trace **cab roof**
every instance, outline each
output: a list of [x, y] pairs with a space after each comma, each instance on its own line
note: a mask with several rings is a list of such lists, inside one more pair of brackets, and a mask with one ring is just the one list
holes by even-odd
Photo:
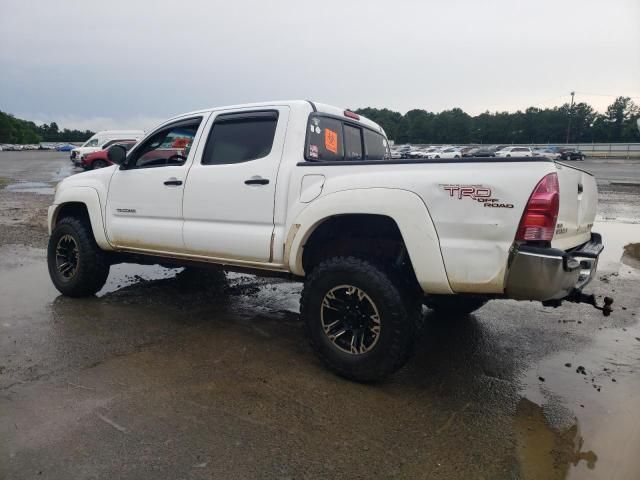
[[163, 123], [167, 123], [187, 116], [230, 110], [253, 108], [260, 108], [278, 106], [288, 106], [293, 109], [303, 109], [308, 110], [310, 114], [315, 111], [327, 114], [346, 118], [350, 121], [367, 126], [385, 134], [384, 130], [376, 123], [358, 113], [359, 120], [344, 116], [346, 109], [322, 103], [315, 102], [308, 100], [285, 100], [283, 101], [274, 101], [250, 103], [216, 107], [194, 111], [179, 115], [170, 119]]

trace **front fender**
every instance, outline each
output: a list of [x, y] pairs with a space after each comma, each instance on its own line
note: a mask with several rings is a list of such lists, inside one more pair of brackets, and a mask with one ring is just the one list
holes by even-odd
[[406, 190], [382, 188], [365, 188], [341, 191], [325, 195], [314, 201], [298, 215], [291, 225], [289, 237], [293, 237], [285, 257], [291, 271], [295, 274], [301, 276], [305, 274], [302, 264], [302, 256], [305, 243], [318, 226], [330, 217], [343, 214], [371, 214], [388, 216], [396, 222], [405, 243], [416, 276], [424, 292], [428, 293], [449, 294], [453, 293], [448, 282], [437, 234], [427, 207], [418, 195]]
[[101, 249], [108, 250], [114, 249], [109, 243], [106, 236], [103, 216], [103, 212], [98, 193], [94, 188], [78, 186], [79, 187], [68, 187], [56, 193], [54, 204], [48, 208], [48, 227], [50, 235], [57, 220], [58, 215], [61, 209], [65, 204], [74, 203], [80, 203], [85, 205], [88, 212], [93, 234], [98, 245]]

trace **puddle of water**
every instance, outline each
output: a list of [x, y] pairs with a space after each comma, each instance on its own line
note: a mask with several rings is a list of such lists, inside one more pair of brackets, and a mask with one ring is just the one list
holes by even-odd
[[54, 195], [54, 188], [49, 183], [37, 182], [21, 182], [17, 183], [11, 184], [5, 187], [5, 190], [13, 192], [24, 193], [33, 193], [50, 195]]
[[[640, 479], [640, 463], [628, 460], [640, 449], [640, 412], [636, 401], [640, 396], [640, 384], [637, 373], [640, 367], [640, 327], [637, 323], [624, 329], [605, 329], [595, 334], [591, 347], [578, 352], [565, 351], [544, 359], [527, 373], [524, 380], [526, 385], [524, 394], [540, 411], [529, 409], [523, 427], [520, 420], [516, 421], [522, 446], [520, 450], [525, 472], [529, 470], [532, 475], [524, 478], [615, 479]], [[569, 461], [559, 463], [569, 466], [561, 475], [535, 475], [544, 466], [557, 459], [559, 455], [565, 455]], [[545, 378], [545, 382], [540, 384], [539, 377]]]
[[640, 224], [634, 224], [614, 222], [596, 222], [592, 230], [601, 234], [603, 238], [603, 242], [605, 247], [599, 259], [598, 270], [603, 271], [616, 271], [620, 270], [621, 262], [635, 268], [639, 267], [626, 262], [624, 258], [631, 259], [638, 259], [640, 254], [638, 247], [629, 247], [635, 250], [627, 252], [625, 249], [628, 245], [640, 244]]
[[583, 440], [577, 423], [563, 429], [551, 428], [542, 407], [526, 398], [522, 398], [516, 407], [515, 426], [517, 437], [517, 450], [520, 463], [522, 478], [526, 480], [549, 479], [565, 479], [572, 465], [575, 466], [584, 461], [588, 469], [592, 470], [596, 467], [597, 455], [592, 451], [583, 451]]
[[624, 251], [622, 258], [622, 262], [627, 265], [640, 270], [640, 243], [633, 243], [625, 246]]
[[69, 176], [73, 174], [75, 166], [70, 164], [62, 167], [56, 171], [52, 178], [52, 181], [58, 182]]

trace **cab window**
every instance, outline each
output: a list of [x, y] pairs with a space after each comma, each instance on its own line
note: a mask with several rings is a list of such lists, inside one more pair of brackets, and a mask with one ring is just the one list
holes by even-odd
[[159, 130], [137, 148], [133, 152], [127, 163], [127, 168], [146, 168], [183, 165], [187, 158], [202, 118], [198, 118], [176, 123]]
[[245, 112], [219, 115], [216, 119], [210, 133], [201, 162], [203, 165], [226, 164], [235, 164], [259, 159], [268, 156], [272, 149], [278, 120], [278, 111], [257, 111], [255, 112]]
[[306, 147], [306, 158], [313, 161], [340, 161], [344, 159], [344, 149], [343, 142], [342, 122], [337, 119], [316, 115], [309, 118]]
[[390, 158], [390, 154], [387, 140], [383, 135], [369, 128], [338, 118], [313, 113], [309, 118], [304, 156], [307, 161], [335, 161], [382, 160]]
[[345, 160], [363, 160], [363, 153], [361, 129], [345, 123], [344, 128]]
[[365, 150], [365, 160], [382, 160], [390, 158], [388, 147], [388, 142], [384, 136], [371, 130], [365, 128], [363, 129]]

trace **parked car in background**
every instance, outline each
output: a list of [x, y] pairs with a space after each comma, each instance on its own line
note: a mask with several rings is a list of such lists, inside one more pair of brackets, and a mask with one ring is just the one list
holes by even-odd
[[465, 146], [460, 148], [461, 153], [463, 157], [468, 156], [474, 156], [473, 153], [479, 148], [476, 146]]
[[70, 160], [75, 163], [76, 159], [79, 161], [81, 155], [98, 151], [104, 149], [107, 143], [114, 140], [118, 141], [122, 141], [131, 139], [138, 140], [144, 136], [144, 130], [105, 130], [95, 134], [80, 147], [76, 147], [71, 151]]
[[428, 154], [427, 153], [424, 149], [420, 148], [416, 148], [411, 150], [406, 153], [406, 158], [414, 159], [429, 158]]
[[477, 157], [494, 157], [496, 156], [496, 152], [494, 148], [492, 147], [484, 146], [486, 147], [480, 147], [474, 152], [474, 156]]
[[506, 147], [496, 151], [496, 157], [502, 158], [515, 157], [532, 157], [533, 153], [530, 147], [514, 146], [509, 146], [511, 147]]
[[556, 160], [560, 157], [560, 154], [558, 150], [553, 148], [537, 148], [533, 149], [533, 155], [536, 156], [542, 156], [547, 157], [551, 159]]
[[102, 168], [112, 165], [112, 162], [108, 160], [107, 152], [108, 147], [115, 144], [122, 145], [127, 152], [138, 142], [135, 140], [128, 140], [126, 141], [117, 141], [109, 142], [105, 147], [105, 149], [84, 155], [82, 155], [79, 166], [87, 170]]
[[106, 150], [113, 144], [126, 143], [132, 142], [135, 144], [137, 141], [137, 139], [129, 138], [123, 138], [119, 139], [110, 140], [103, 144], [102, 147], [94, 152], [83, 153], [78, 156], [75, 156], [72, 160], [75, 166], [84, 168], [84, 160], [86, 156], [93, 153], [97, 153], [101, 151]]
[[77, 146], [70, 144], [60, 144], [55, 147], [56, 151], [63, 152], [69, 152], [73, 150]]
[[461, 158], [462, 154], [460, 150], [456, 147], [450, 147], [439, 150], [439, 151], [434, 153], [430, 158], [440, 159], [457, 158]]
[[562, 150], [559, 155], [562, 160], [578, 160], [582, 161], [585, 159], [586, 155], [582, 152], [580, 150], [572, 149], [565, 149], [567, 150]]

